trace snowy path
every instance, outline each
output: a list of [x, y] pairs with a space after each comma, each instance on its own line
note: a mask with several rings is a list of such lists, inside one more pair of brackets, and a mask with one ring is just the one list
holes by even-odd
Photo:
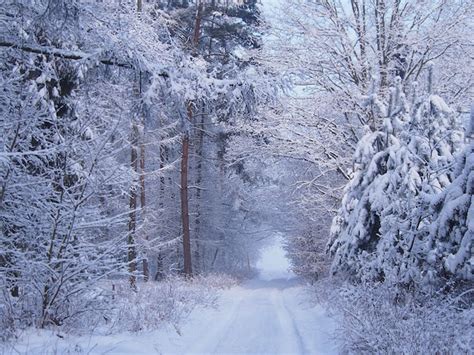
[[334, 321], [327, 316], [324, 309], [309, 302], [312, 296], [308, 294], [304, 285], [288, 270], [289, 264], [281, 245], [281, 241], [277, 240], [275, 244], [265, 249], [258, 265], [260, 276], [223, 292], [217, 309], [196, 309], [182, 328], [182, 336], [160, 334], [157, 348], [164, 354], [336, 354], [337, 350], [331, 336], [335, 327]]
[[327, 354], [336, 353], [331, 344], [330, 333], [334, 326], [321, 309], [308, 304], [302, 287], [295, 278], [266, 280], [262, 279], [254, 279], [240, 286], [224, 292], [221, 300], [221, 304], [218, 310], [203, 310], [195, 313], [183, 329], [181, 339], [162, 339], [163, 353], [198, 354]]
[[237, 286], [221, 292], [216, 308], [197, 307], [183, 323], [178, 332], [172, 325], [156, 331], [140, 333], [125, 333], [105, 336], [97, 335], [80, 337], [68, 336], [64, 339], [60, 339], [53, 334], [48, 336], [43, 332], [33, 333], [11, 353], [29, 354], [74, 353], [121, 355], [160, 354], [286, 354], [337, 354], [336, 348], [331, 340], [331, 334], [335, 326], [334, 321], [327, 316], [324, 309], [311, 303], [312, 295], [307, 293], [305, 286], [292, 274], [287, 271], [288, 264], [280, 245], [268, 249], [262, 257], [259, 267], [261, 271], [260, 276]]

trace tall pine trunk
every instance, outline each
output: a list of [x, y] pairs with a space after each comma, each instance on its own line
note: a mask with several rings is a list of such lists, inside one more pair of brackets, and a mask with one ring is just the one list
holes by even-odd
[[194, 261], [194, 265], [200, 269], [196, 272], [204, 271], [204, 267], [201, 261], [203, 257], [203, 253], [200, 242], [202, 227], [202, 206], [201, 201], [202, 195], [201, 188], [203, 177], [203, 157], [204, 151], [203, 147], [204, 143], [204, 106], [201, 111], [201, 115], [197, 129], [197, 139], [195, 151], [196, 175], [196, 179], [195, 183], [196, 189], [196, 194], [195, 196], [196, 200], [195, 207], [196, 209], [195, 226]]
[[[143, 239], [147, 241], [148, 239], [145, 222], [146, 222], [146, 201], [145, 168], [145, 151], [144, 134], [143, 132], [142, 140], [140, 146], [140, 199], [142, 219], [142, 223], [144, 224], [143, 233]], [[145, 282], [149, 280], [149, 267], [148, 262], [147, 255], [144, 255], [143, 262], [143, 274]], [[146, 254], [146, 247], [145, 252]]]
[[181, 185], [180, 189], [181, 203], [181, 211], [183, 234], [183, 249], [184, 273], [187, 277], [192, 275], [192, 260], [191, 256], [190, 233], [189, 212], [188, 189], [188, 172], [189, 150], [189, 133], [184, 133], [182, 141], [182, 148], [181, 171]]
[[[188, 183], [189, 179], [188, 175], [189, 153], [190, 137], [189, 130], [184, 126], [185, 132], [183, 132], [181, 166], [181, 185], [180, 189], [181, 205], [181, 214], [183, 234], [183, 269], [185, 276], [192, 276], [192, 261], [190, 235], [189, 211], [188, 188]], [[199, 1], [196, 16], [193, 40], [193, 54], [197, 56], [201, 29], [201, 22], [203, 7], [202, 1]], [[193, 121], [192, 103], [187, 101], [186, 106], [189, 123]]]
[[[165, 275], [164, 274], [163, 256], [160, 251], [157, 256], [156, 263], [156, 272], [154, 277], [155, 281], [159, 281], [163, 279]], [[166, 185], [166, 180], [164, 175], [161, 175], [159, 181], [160, 181], [159, 186], [159, 207], [162, 212], [164, 208], [165, 191]], [[167, 149], [164, 144], [160, 143], [160, 152], [159, 154], [160, 158], [160, 162], [159, 166], [161, 174], [162, 174], [167, 161], [168, 161], [168, 154]], [[163, 137], [160, 138], [163, 139]]]
[[[132, 288], [136, 288], [136, 278], [135, 273], [137, 268], [136, 259], [136, 245], [135, 247], [137, 215], [136, 217], [137, 203], [137, 190], [135, 182], [135, 179], [133, 179], [130, 190], [130, 195], [129, 206], [130, 210], [129, 214], [128, 235], [128, 261], [130, 277], [130, 284]], [[135, 176], [138, 172], [138, 154], [137, 150], [138, 136], [139, 133], [136, 124], [133, 124], [131, 136], [131, 167]]]

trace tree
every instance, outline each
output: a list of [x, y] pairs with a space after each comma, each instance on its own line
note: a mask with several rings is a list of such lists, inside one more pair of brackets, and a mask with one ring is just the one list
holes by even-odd
[[467, 145], [457, 159], [456, 166], [455, 179], [447, 188], [433, 198], [430, 205], [434, 217], [431, 225], [425, 226], [429, 233], [426, 245], [427, 258], [424, 263], [423, 269], [431, 281], [444, 281], [453, 278], [459, 281], [472, 281], [474, 277], [472, 261], [472, 248], [474, 237], [473, 215], [474, 211], [474, 147], [472, 143]]
[[[150, 54], [161, 50], [168, 45], [159, 40], [164, 28], [147, 18], [140, 22], [141, 33], [134, 32], [137, 24], [135, 9], [112, 4], [39, 1], [35, 3], [8, 1], [2, 9], [9, 14], [0, 29], [2, 35], [0, 72], [2, 87], [2, 125], [5, 129], [1, 147], [2, 174], [1, 199], [1, 232], [0, 281], [12, 291], [6, 297], [14, 297], [18, 306], [12, 315], [13, 323], [48, 325], [59, 324], [79, 313], [90, 310], [90, 305], [83, 304], [84, 309], [74, 309], [70, 299], [89, 291], [91, 286], [113, 273], [119, 274], [135, 264], [135, 240], [126, 241], [134, 234], [127, 233], [126, 215], [136, 210], [136, 195], [130, 212], [125, 193], [134, 179], [137, 155], [135, 138], [128, 139], [130, 121], [122, 118], [134, 115], [133, 89], [129, 84], [130, 73], [134, 67], [145, 68], [158, 78], [164, 79], [163, 67], [168, 57], [158, 63]], [[134, 215], [129, 221], [129, 229], [135, 233], [136, 219]], [[131, 160], [125, 159], [124, 151], [129, 151], [131, 142], [133, 146]], [[119, 40], [120, 35], [126, 38], [134, 37], [136, 41]], [[59, 32], [55, 25], [59, 23], [63, 24]], [[124, 42], [130, 46], [123, 51]]]
[[[318, 1], [296, 0], [288, 2], [283, 6], [284, 16], [282, 26], [290, 37], [283, 45], [286, 49], [282, 64], [289, 63], [285, 68], [297, 75], [297, 80], [312, 88], [315, 95], [326, 92], [335, 94], [325, 100], [336, 99], [332, 102], [324, 102], [335, 106], [339, 114], [344, 115], [347, 123], [354, 124], [361, 120], [363, 124], [369, 124], [372, 119], [360, 104], [360, 97], [370, 93], [372, 82], [376, 82], [378, 96], [388, 100], [390, 84], [397, 76], [401, 78], [404, 85], [420, 79], [429, 62], [443, 57], [447, 58], [453, 55], [463, 58], [459, 53], [465, 53], [467, 37], [462, 27], [469, 26], [469, 21], [473, 8], [468, 2], [458, 1], [448, 4], [444, 1], [435, 1], [428, 3], [415, 3], [397, 0], [384, 0]], [[466, 78], [461, 77], [444, 82], [436, 82], [437, 86], [449, 84], [453, 87], [463, 87], [462, 91], [467, 94]], [[375, 128], [383, 122], [375, 122]], [[471, 80], [468, 73], [467, 84]], [[282, 41], [288, 36], [281, 36]], [[286, 29], [286, 24], [292, 27]], [[440, 67], [440, 73], [445, 68]]]
[[[251, 2], [245, 3], [201, 1], [194, 3], [190, 2], [183, 8], [182, 4], [176, 3], [177, 9], [172, 6], [165, 7], [178, 24], [174, 35], [181, 39], [191, 57], [190, 66], [200, 66], [200, 70], [208, 73], [205, 77], [196, 71], [192, 75], [189, 71], [187, 79], [193, 77], [193, 93], [186, 92], [186, 107], [179, 113], [182, 118], [182, 130], [184, 139], [181, 151], [182, 171], [186, 173], [185, 179], [180, 178], [182, 187], [188, 186], [180, 191], [181, 196], [185, 189], [187, 197], [183, 198], [182, 211], [189, 210], [190, 219], [185, 212], [181, 217], [185, 231], [190, 230], [189, 238], [184, 234], [190, 245], [186, 241], [186, 255], [189, 251], [194, 260], [190, 263], [194, 272], [204, 272], [221, 267], [224, 259], [219, 258], [225, 248], [238, 243], [228, 232], [220, 230], [220, 220], [231, 216], [235, 212], [229, 207], [233, 206], [232, 197], [238, 195], [231, 193], [219, 196], [214, 192], [215, 180], [219, 181], [219, 185], [238, 180], [227, 167], [226, 156], [228, 142], [231, 135], [240, 133], [233, 126], [238, 122], [255, 116], [257, 104], [254, 91], [257, 75], [247, 75], [246, 70], [254, 70], [258, 63], [250, 61], [246, 53], [258, 45], [258, 10], [256, 4]], [[213, 205], [219, 205], [218, 212], [219, 216], [213, 215]], [[217, 251], [217, 261], [212, 260]]]
[[429, 93], [419, 99], [415, 91], [411, 103], [405, 98], [399, 81], [398, 86], [393, 92], [389, 104], [380, 111], [386, 116], [384, 130], [370, 133], [359, 142], [354, 158], [355, 168], [354, 177], [346, 188], [341, 209], [334, 221], [329, 249], [334, 256], [333, 272], [347, 271], [359, 279], [378, 280], [408, 285], [412, 282], [421, 281], [423, 277], [419, 262], [428, 258], [423, 246], [427, 242], [420, 232], [423, 226], [431, 224], [431, 215], [427, 211], [427, 199], [447, 187], [450, 182], [450, 172], [454, 153], [459, 147], [462, 137], [460, 126], [456, 121], [454, 113], [439, 96]]

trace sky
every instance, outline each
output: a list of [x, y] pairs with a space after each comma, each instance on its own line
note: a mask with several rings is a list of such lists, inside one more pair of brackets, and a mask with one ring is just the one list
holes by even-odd
[[260, 272], [260, 278], [268, 280], [275, 279], [284, 278], [288, 279], [294, 276], [289, 270], [290, 266], [289, 262], [286, 256], [282, 246], [282, 240], [280, 237], [276, 237], [274, 243], [262, 249], [260, 259], [257, 263], [257, 268]]

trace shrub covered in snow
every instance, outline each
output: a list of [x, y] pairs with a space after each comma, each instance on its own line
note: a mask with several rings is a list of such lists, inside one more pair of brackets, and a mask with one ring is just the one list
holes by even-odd
[[[178, 332], [179, 324], [197, 305], [214, 306], [219, 289], [230, 287], [236, 283], [235, 279], [222, 275], [210, 275], [206, 277], [196, 277], [188, 280], [178, 277], [170, 277], [161, 282], [138, 283], [136, 292], [132, 292], [127, 281], [123, 280], [114, 282], [110, 281], [102, 285], [100, 293], [92, 292], [88, 302], [95, 302], [98, 312], [89, 312], [77, 317], [66, 325], [70, 331], [90, 331], [91, 329], [108, 334], [126, 331], [136, 332], [156, 329], [166, 324], [172, 324]], [[94, 309], [94, 305], [90, 305], [88, 309]], [[103, 297], [106, 293], [108, 297]]]
[[321, 289], [325, 289], [324, 301], [335, 317], [339, 319], [339, 328], [335, 335], [342, 347], [341, 352], [345, 353], [368, 354], [420, 354], [469, 353], [474, 346], [472, 320], [474, 316], [474, 310], [472, 306], [474, 299], [474, 288], [455, 294], [421, 293], [409, 294], [385, 283], [380, 284], [351, 285], [343, 283], [336, 287], [333, 279], [328, 286], [327, 280], [316, 284], [318, 295], [324, 294]]
[[[214, 306], [219, 290], [238, 284], [237, 280], [229, 276], [218, 274], [214, 274], [203, 277], [198, 276], [188, 280], [178, 277], [171, 277], [159, 282], [138, 283], [136, 291], [131, 290], [128, 280], [106, 280], [78, 297], [71, 297], [66, 305], [69, 316], [65, 319], [61, 326], [53, 326], [56, 330], [69, 333], [88, 334], [113, 334], [125, 331], [136, 332], [156, 329], [166, 324], [171, 324], [179, 333], [179, 324], [197, 305], [208, 306]], [[9, 292], [4, 292], [5, 301], [0, 308], [0, 336], [5, 340], [14, 336], [21, 330], [35, 324], [20, 318], [29, 316], [26, 311], [15, 306], [16, 298], [12, 297]]]
[[[307, 279], [312, 282], [328, 275], [330, 264], [329, 258], [325, 253], [325, 246], [327, 241], [315, 229], [308, 229], [293, 237], [286, 243], [285, 248], [287, 255], [290, 260], [291, 265], [291, 269], [294, 273]], [[320, 229], [324, 228], [323, 222], [320, 225], [316, 224]]]

